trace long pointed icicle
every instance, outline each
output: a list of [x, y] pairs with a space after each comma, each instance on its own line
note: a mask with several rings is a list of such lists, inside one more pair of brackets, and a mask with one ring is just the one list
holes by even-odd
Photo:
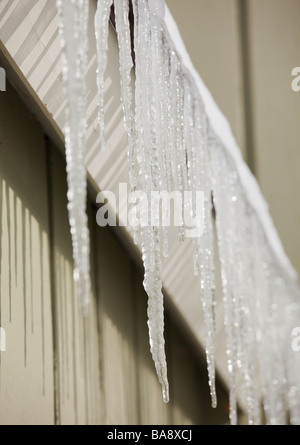
[[[134, 0], [133, 4], [134, 10], [136, 78], [136, 91], [135, 95], [136, 107], [137, 154], [139, 165], [140, 186], [150, 202], [152, 190], [157, 190], [159, 178], [158, 155], [157, 138], [158, 129], [156, 124], [155, 113], [153, 105], [153, 89], [156, 85], [151, 76], [151, 68], [154, 61], [150, 43], [151, 39], [150, 26], [150, 13], [146, 0]], [[161, 271], [160, 244], [160, 237], [159, 228], [149, 225], [141, 228], [142, 254], [145, 272], [144, 287], [148, 296], [148, 320], [150, 347], [156, 370], [162, 388], [164, 403], [169, 401], [169, 387], [167, 377], [167, 369], [164, 345], [164, 316]], [[151, 216], [145, 205], [142, 213], [150, 220]], [[160, 12], [152, 1], [152, 15]]]
[[89, 238], [89, 231], [87, 226], [86, 203], [86, 170], [84, 162], [84, 148], [86, 125], [86, 98], [85, 77], [87, 66], [87, 53], [88, 45], [87, 28], [89, 8], [89, 0], [81, 0], [77, 2], [69, 0], [57, 0], [57, 5], [59, 21], [59, 30], [62, 47], [63, 74], [67, 99], [66, 112], [65, 136], [68, 186], [68, 207], [73, 247], [74, 269], [74, 278], [77, 284], [80, 306], [85, 314], [88, 310], [90, 298], [90, 287]]
[[104, 77], [107, 65], [108, 37], [108, 24], [110, 13], [111, 7], [114, 0], [98, 0], [94, 23], [95, 29], [95, 33], [97, 45], [97, 55], [98, 61], [97, 76], [98, 98], [98, 106], [99, 104], [98, 116], [100, 132], [100, 137], [102, 151], [106, 149], [105, 135], [104, 106], [104, 94], [105, 88], [104, 81]]
[[[162, 68], [163, 64], [163, 60], [161, 52], [162, 38], [162, 23], [164, 16], [164, 1], [160, 0], [149, 2], [149, 5], [151, 34], [150, 65], [153, 71], [149, 73], [152, 80], [148, 83], [152, 87], [151, 102], [153, 115], [152, 142], [152, 186], [151, 190], [165, 189], [165, 181], [163, 172], [164, 126], [164, 117], [162, 99], [157, 93], [157, 89], [162, 94], [163, 73]], [[153, 234], [153, 238], [154, 260], [155, 264], [154, 273], [150, 283], [148, 309], [148, 322], [150, 339], [151, 351], [162, 387], [164, 403], [169, 401], [169, 386], [167, 378], [167, 366], [164, 345], [164, 309], [162, 289], [162, 270], [160, 246], [160, 228], [155, 226], [152, 228]], [[160, 65], [158, 71], [153, 67]], [[148, 286], [145, 281], [145, 288]]]
[[226, 232], [228, 225], [222, 221], [221, 215], [226, 219], [226, 223], [232, 215], [228, 215], [228, 207], [227, 203], [231, 196], [224, 195], [224, 190], [225, 186], [219, 180], [223, 171], [225, 162], [222, 156], [220, 156], [220, 151], [218, 146], [213, 144], [214, 141], [211, 141], [210, 151], [211, 155], [213, 186], [213, 191], [214, 205], [216, 209], [216, 223], [218, 238], [218, 244], [220, 264], [224, 307], [224, 321], [226, 333], [226, 342], [227, 364], [230, 382], [230, 392], [229, 396], [230, 408], [230, 421], [232, 425], [237, 424], [237, 388], [236, 367], [237, 363], [236, 356], [236, 340], [234, 326], [234, 298], [232, 294], [232, 290], [230, 285], [231, 273], [231, 269], [228, 270], [229, 263], [228, 258], [231, 254], [231, 245]]
[[201, 285], [204, 281], [202, 301], [206, 331], [206, 348], [207, 364], [209, 379], [209, 383], [212, 402], [212, 407], [216, 408], [217, 404], [215, 381], [214, 338], [214, 329], [213, 308], [214, 300], [213, 296], [214, 290], [214, 270], [213, 266], [214, 262], [214, 243], [212, 217], [211, 186], [211, 171], [207, 149], [206, 122], [204, 119], [203, 128], [203, 138], [202, 149], [198, 150], [201, 154], [201, 173], [205, 195], [204, 200], [204, 232], [200, 240], [200, 250], [202, 254], [203, 264], [203, 272], [200, 277]]

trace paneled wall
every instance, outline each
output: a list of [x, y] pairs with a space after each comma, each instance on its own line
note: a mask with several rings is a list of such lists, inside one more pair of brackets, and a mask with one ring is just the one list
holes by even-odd
[[249, 66], [252, 120], [253, 124], [253, 145], [256, 174], [270, 208], [270, 211], [288, 254], [294, 266], [300, 275], [300, 202], [299, 197], [300, 181], [300, 91], [296, 92], [291, 88], [292, 78], [292, 68], [300, 66], [300, 51], [298, 42], [300, 41], [300, 0], [266, 0], [262, 1], [254, 0], [247, 0], [247, 6], [249, 37]]
[[[210, 409], [206, 368], [170, 312], [166, 313], [166, 343], [171, 394], [171, 403], [164, 406], [149, 350], [146, 320], [146, 298], [142, 285], [142, 271], [112, 231], [97, 227], [92, 201], [88, 203], [92, 244], [92, 306], [89, 318], [83, 320], [77, 306], [77, 297], [72, 278], [72, 254], [66, 206], [66, 184], [64, 159], [8, 83], [7, 92], [0, 92], [0, 324], [6, 333], [6, 352], [0, 352], [0, 424], [143, 423], [223, 423], [228, 421], [228, 406], [226, 393], [219, 387], [219, 406], [217, 410]], [[298, 198], [300, 154], [300, 94], [291, 89], [291, 70], [300, 64], [299, 39], [300, 0], [167, 0], [195, 66], [229, 121], [245, 159], [257, 177], [286, 250], [296, 268], [300, 273], [300, 202]], [[54, 50], [57, 37], [53, 2], [29, 1], [3, 1], [4, 16], [1, 36], [17, 64], [61, 125], [63, 120], [60, 91], [59, 56]], [[115, 177], [109, 179], [112, 184], [120, 182], [119, 174], [125, 162], [125, 150], [105, 164], [105, 155], [99, 155], [96, 134], [91, 126], [87, 163], [94, 178], [104, 177], [109, 170]], [[111, 88], [107, 122], [113, 119], [110, 153], [119, 145], [118, 137], [125, 137], [117, 128], [123, 125], [120, 104], [115, 104], [117, 96]], [[108, 87], [119, 84], [116, 38], [110, 38], [110, 50]], [[171, 263], [174, 289], [185, 285]], [[96, 103], [93, 98], [89, 108], [96, 120]], [[25, 40], [15, 37], [15, 30], [27, 35]], [[92, 57], [90, 67], [94, 67], [96, 57]], [[91, 1], [93, 12], [97, 2]]]
[[34, 420], [36, 424], [53, 423], [54, 417], [54, 399], [52, 317], [51, 304], [51, 274], [48, 205], [48, 192], [46, 158], [43, 134], [37, 122], [33, 120], [8, 83], [6, 92], [0, 93], [0, 244], [1, 263], [0, 276], [1, 290], [0, 299], [1, 327], [6, 331], [6, 351], [0, 353], [1, 360], [0, 369], [0, 424], [27, 424]]
[[300, 52], [299, 48], [300, 34], [300, 0], [166, 0], [181, 33], [187, 49], [195, 66], [231, 125], [235, 137], [247, 162], [257, 178], [270, 209], [271, 214], [288, 256], [296, 269], [300, 274], [300, 201], [298, 196], [300, 188], [300, 93], [291, 89], [293, 67], [300, 67]]
[[0, 424], [200, 424], [228, 422], [228, 406], [226, 392], [219, 386], [219, 407], [214, 410], [210, 406], [207, 376], [204, 361], [196, 355], [193, 348], [169, 312], [166, 313], [166, 341], [171, 397], [170, 404], [164, 404], [150, 354], [146, 318], [146, 296], [142, 286], [142, 270], [132, 259], [111, 230], [96, 226], [96, 210], [88, 200], [91, 239], [92, 291], [91, 311], [87, 319], [83, 319], [78, 309], [76, 291], [72, 277], [72, 253], [67, 212], [65, 163], [63, 157], [8, 83], [7, 91], [0, 96], [0, 211], [1, 293], [0, 308], [1, 326], [6, 330], [6, 351], [0, 352]]

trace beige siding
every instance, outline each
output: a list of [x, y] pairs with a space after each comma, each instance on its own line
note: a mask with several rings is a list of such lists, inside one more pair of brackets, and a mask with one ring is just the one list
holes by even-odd
[[135, 319], [133, 310], [132, 275], [132, 267], [127, 255], [120, 247], [114, 237], [109, 230], [98, 227], [96, 236], [98, 256], [98, 272], [97, 276], [99, 293], [99, 323], [101, 331], [101, 338], [100, 353], [108, 359], [103, 361], [103, 383], [105, 395], [105, 422], [109, 424], [138, 424], [137, 403], [136, 367], [135, 348], [135, 334], [134, 329]]
[[194, 65], [207, 85], [219, 106], [229, 121], [236, 139], [248, 164], [255, 174], [270, 208], [270, 212], [287, 253], [296, 269], [300, 274], [300, 203], [298, 196], [300, 185], [299, 167], [300, 163], [300, 92], [294, 92], [291, 87], [292, 79], [292, 68], [300, 66], [299, 42], [300, 38], [300, 0], [167, 0], [167, 4], [176, 21]]
[[[100, 423], [101, 419], [100, 412], [101, 408], [97, 322], [95, 294], [95, 279], [93, 282], [91, 310], [87, 318], [83, 319], [79, 310], [76, 289], [73, 280], [73, 272], [72, 249], [67, 210], [67, 190], [65, 174], [65, 163], [62, 156], [49, 141], [47, 149], [48, 153], [48, 160], [50, 171], [51, 207], [53, 238], [53, 271], [55, 310], [55, 343], [57, 362], [57, 422], [63, 424], [91, 424]], [[92, 248], [92, 272], [94, 267], [95, 253]]]
[[[119, 232], [99, 228], [95, 221], [96, 209], [88, 202], [92, 245], [92, 305], [89, 317], [83, 320], [78, 309], [76, 291], [72, 278], [72, 253], [66, 205], [66, 184], [64, 160], [52, 142], [45, 140], [42, 130], [8, 84], [8, 91], [0, 95], [0, 276], [1, 280], [0, 325], [6, 332], [6, 351], [0, 353], [0, 424], [54, 423], [63, 424], [156, 424], [223, 423], [228, 420], [227, 394], [219, 387], [217, 411], [211, 409], [204, 361], [195, 356], [195, 351], [171, 316], [166, 315], [166, 340], [171, 399], [170, 404], [164, 405], [149, 349], [146, 313], [146, 298], [142, 285], [142, 272], [131, 259], [128, 252], [115, 237]], [[300, 130], [300, 94], [291, 90], [292, 68], [299, 65], [299, 32], [300, 0], [169, 0], [168, 5], [177, 22], [192, 60], [230, 123], [244, 155], [256, 173], [287, 252], [300, 272], [299, 198]], [[53, 132], [59, 139], [64, 120], [60, 71], [60, 58], [55, 8], [51, 2], [13, 0], [11, 8], [5, 7], [1, 38], [20, 68], [39, 97], [35, 98]], [[126, 147], [119, 93], [118, 59], [116, 37], [110, 32], [106, 115], [109, 150], [100, 153], [97, 126], [97, 106], [93, 89], [88, 91], [88, 111], [89, 121], [87, 159], [89, 173], [97, 186], [117, 191], [119, 182], [127, 181]], [[203, 340], [203, 329], [198, 323], [201, 310], [197, 282], [188, 278], [192, 269], [187, 262], [178, 262], [192, 257], [188, 244], [180, 252], [174, 242], [171, 257], [165, 268], [165, 283], [176, 307], [181, 309], [181, 319], [187, 314], [189, 328]], [[88, 83], [95, 86], [94, 38], [91, 25]], [[218, 338], [216, 349], [218, 360], [223, 363], [223, 338]], [[222, 323], [222, 309], [220, 304], [216, 322]], [[97, 2], [91, 1], [91, 20]], [[225, 365], [219, 365], [224, 380]], [[187, 302], [184, 296], [193, 293]], [[19, 35], [26, 36], [21, 43]]]
[[299, 168], [300, 164], [300, 92], [292, 91], [291, 84], [293, 78], [291, 74], [293, 68], [300, 66], [300, 52], [299, 48], [300, 34], [299, 22], [300, 18], [300, 2], [296, 0], [251, 0], [247, 2], [249, 23], [249, 51], [253, 125], [255, 160], [257, 176], [269, 206], [272, 215], [289, 257], [297, 270], [300, 274], [300, 202], [299, 198], [300, 182]]
[[0, 424], [29, 424], [34, 418], [35, 424], [54, 423], [53, 384], [52, 330], [49, 248], [48, 201], [46, 163], [46, 153], [44, 147], [44, 138], [37, 122], [32, 119], [9, 84], [6, 93], [1, 93], [0, 108], [0, 197], [1, 305], [1, 326], [6, 332], [6, 351], [0, 353], [1, 360], [0, 371]]

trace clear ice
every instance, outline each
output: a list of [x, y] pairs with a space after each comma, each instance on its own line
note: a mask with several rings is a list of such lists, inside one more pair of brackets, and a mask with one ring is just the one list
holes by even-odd
[[97, 73], [98, 103], [99, 107], [98, 116], [100, 133], [101, 147], [102, 151], [106, 149], [105, 136], [104, 107], [104, 96], [105, 84], [104, 86], [105, 73], [107, 65], [108, 37], [108, 23], [113, 0], [98, 0], [94, 23], [97, 48], [97, 56], [98, 64]]
[[86, 211], [86, 195], [87, 191], [86, 170], [84, 160], [86, 121], [86, 99], [85, 76], [87, 65], [87, 57], [88, 43], [87, 28], [89, 9], [89, 0], [81, 0], [76, 2], [69, 0], [56, 0], [59, 20], [59, 31], [62, 49], [62, 68], [67, 100], [66, 109], [65, 137], [68, 187], [68, 204], [69, 220], [72, 239], [74, 266], [74, 279], [77, 283], [80, 306], [85, 315], [89, 308], [91, 286], [90, 282], [89, 237], [88, 223]]
[[[271, 244], [257, 212], [253, 207], [246, 193], [232, 156], [214, 132], [198, 89], [189, 73], [183, 65], [167, 32], [164, 19], [165, 5], [163, 0], [116, 0], [114, 4], [120, 59], [121, 99], [124, 112], [124, 123], [128, 138], [129, 181], [131, 190], [142, 190], [150, 203], [152, 191], [190, 191], [188, 202], [182, 200], [181, 215], [189, 208], [199, 235], [193, 238], [193, 270], [199, 281], [199, 302], [202, 306], [205, 329], [205, 347], [210, 392], [213, 408], [217, 405], [215, 382], [215, 352], [216, 259], [220, 263], [226, 344], [227, 364], [230, 384], [230, 424], [238, 424], [238, 405], [241, 400], [247, 412], [249, 424], [261, 424], [263, 410], [266, 424], [300, 424], [300, 355], [291, 348], [293, 328], [300, 324], [300, 296], [298, 284], [283, 267]], [[86, 307], [89, 291], [88, 268], [88, 235], [84, 205], [86, 184], [83, 160], [83, 144], [85, 127], [84, 106], [84, 77], [86, 65], [86, 23], [88, 11], [88, 1], [57, 0], [60, 20], [60, 31], [63, 42], [63, 69], [68, 98], [66, 135], [69, 211], [75, 263], [75, 274], [80, 284], [82, 305]], [[140, 239], [144, 269], [144, 287], [148, 296], [148, 322], [150, 347], [165, 402], [169, 400], [169, 390], [164, 342], [164, 305], [162, 289], [162, 256], [168, 256], [168, 229], [163, 223], [169, 216], [163, 213], [160, 226], [150, 224], [140, 228]], [[99, 0], [95, 20], [98, 62], [99, 119], [102, 148], [105, 147], [104, 134], [104, 77], [107, 61], [108, 21], [113, 0]], [[204, 191], [203, 222], [196, 211], [196, 191]], [[146, 202], [141, 201], [141, 217], [151, 220], [150, 210]], [[129, 20], [129, 9], [132, 5], [134, 18], [133, 43]], [[179, 239], [184, 240], [185, 226], [183, 219], [179, 229]], [[131, 75], [135, 67], [135, 77]]]

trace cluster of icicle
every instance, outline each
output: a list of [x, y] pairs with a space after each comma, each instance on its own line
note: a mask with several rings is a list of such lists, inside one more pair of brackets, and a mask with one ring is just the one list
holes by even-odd
[[[194, 239], [194, 273], [199, 276], [200, 289], [206, 332], [206, 353], [212, 406], [216, 406], [214, 351], [215, 317], [214, 225], [216, 229], [222, 283], [227, 349], [227, 360], [230, 379], [230, 422], [237, 424], [237, 398], [241, 398], [246, 406], [250, 424], [260, 424], [263, 407], [266, 424], [300, 423], [300, 357], [291, 349], [291, 331], [300, 321], [300, 303], [298, 285], [284, 270], [272, 250], [260, 221], [248, 200], [241, 183], [235, 164], [212, 129], [198, 90], [183, 66], [165, 29], [163, 0], [131, 0], [114, 0], [115, 18], [120, 54], [121, 99], [123, 104], [125, 128], [128, 136], [129, 182], [132, 191], [138, 189], [146, 193], [150, 203], [152, 190], [204, 192], [204, 221], [195, 222], [202, 226], [202, 236]], [[76, 275], [81, 287], [81, 302], [84, 308], [88, 301], [88, 234], [83, 202], [86, 189], [83, 156], [85, 117], [84, 102], [85, 98], [84, 77], [86, 66], [88, 1], [57, 0], [60, 19], [60, 28], [63, 39], [64, 73], [67, 89], [67, 110], [66, 143], [69, 187], [68, 196]], [[149, 226], [140, 228], [140, 241], [145, 272], [144, 285], [148, 298], [148, 324], [151, 351], [165, 402], [169, 399], [164, 337], [161, 253], [168, 255], [168, 235], [166, 227]], [[98, 0], [95, 24], [98, 59], [99, 120], [101, 140], [104, 149], [104, 76], [107, 62], [108, 26], [113, 0]], [[133, 7], [134, 23], [133, 53], [129, 19], [129, 6]], [[184, 240], [184, 226], [179, 228], [179, 238]], [[196, 217], [195, 202], [191, 201], [192, 214]], [[132, 81], [131, 74], [134, 64], [136, 78]], [[146, 205], [140, 212], [150, 212]]]

